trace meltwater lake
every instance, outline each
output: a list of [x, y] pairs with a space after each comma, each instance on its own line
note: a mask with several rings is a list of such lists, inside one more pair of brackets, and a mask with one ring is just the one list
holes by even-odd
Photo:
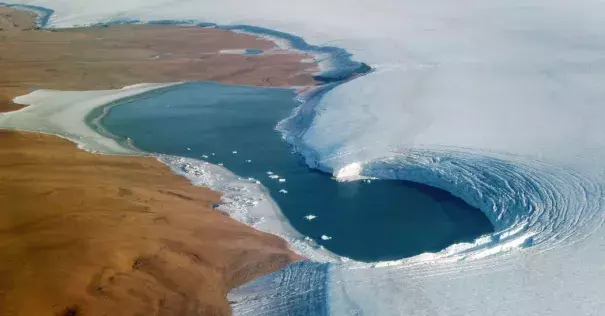
[[[252, 177], [263, 183], [294, 228], [334, 253], [356, 260], [371, 262], [404, 258], [427, 252], [437, 252], [454, 243], [472, 240], [493, 231], [492, 225], [483, 213], [445, 191], [410, 182], [385, 180], [346, 182], [337, 182], [328, 174], [308, 168], [302, 157], [294, 152], [275, 129], [278, 122], [287, 117], [297, 105], [295, 90], [224, 85], [211, 82], [194, 82], [149, 93], [108, 105], [91, 113], [87, 119], [93, 128], [97, 121], [105, 130], [121, 140], [128, 138], [138, 148], [145, 151], [194, 158], [222, 165], [243, 178]], [[312, 220], [307, 219], [307, 215], [317, 216]]]

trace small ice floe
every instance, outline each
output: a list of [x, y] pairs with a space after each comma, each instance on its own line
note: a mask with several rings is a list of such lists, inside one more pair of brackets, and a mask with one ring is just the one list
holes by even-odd
[[313, 240], [309, 237], [307, 236], [303, 239], [306, 241], [311, 241]]
[[325, 241], [330, 240], [333, 238], [331, 237], [326, 235], [322, 235], [321, 238], [321, 239]]
[[237, 154], [238, 152], [239, 151], [234, 151], [236, 150], [232, 151], [232, 154]]
[[282, 190], [279, 190], [279, 193], [286, 194], [288, 193], [288, 191], [284, 189], [280, 189]]
[[262, 183], [258, 180], [256, 180], [256, 184], [260, 184]]
[[218, 163], [219, 166], [224, 166], [224, 164], [222, 163]]
[[315, 219], [316, 217], [317, 219], [317, 216], [312, 214], [310, 214], [304, 217], [304, 218], [309, 221], [311, 221]]
[[187, 148], [186, 147], [187, 151], [191, 151], [191, 148]]
[[212, 156], [215, 156], [215, 153], [211, 153]]
[[203, 158], [207, 159], [210, 157], [206, 155], [202, 155]]
[[171, 107], [169, 106], [171, 105], [166, 105], [167, 108]]
[[273, 179], [277, 179], [280, 177], [278, 175], [272, 174], [274, 175], [270, 175], [269, 178]]
[[269, 175], [273, 175], [273, 173], [274, 172], [270, 171], [265, 172]]
[[247, 163], [251, 163], [253, 161], [249, 159], [245, 161]]

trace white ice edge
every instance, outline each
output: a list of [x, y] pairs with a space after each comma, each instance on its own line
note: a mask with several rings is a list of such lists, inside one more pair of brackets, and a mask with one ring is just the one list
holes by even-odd
[[304, 257], [323, 262], [342, 262], [341, 258], [326, 250], [297, 232], [288, 222], [277, 205], [273, 200], [265, 187], [255, 181], [241, 178], [234, 174], [226, 168], [195, 159], [163, 155], [159, 155], [157, 160], [170, 166], [172, 171], [189, 179], [192, 184], [203, 187], [207, 187], [222, 193], [220, 209], [226, 213], [232, 218], [257, 230], [279, 236], [288, 242], [291, 250]]
[[121, 89], [115, 90], [83, 91], [75, 91], [37, 90], [27, 95], [16, 97], [13, 102], [27, 106], [17, 111], [0, 114], [0, 128], [55, 134], [73, 141], [77, 143], [79, 147], [88, 151], [110, 154], [125, 154], [132, 155], [137, 153], [121, 146], [114, 140], [103, 136], [91, 130], [83, 120], [93, 109], [111, 102], [157, 89], [168, 87], [179, 83], [164, 83], [158, 84], [152, 83], [127, 86]]
[[219, 50], [220, 55], [221, 54], [234, 55], [245, 55], [246, 53], [246, 49], [227, 49], [223, 50]]
[[[290, 42], [286, 39], [266, 34], [257, 33], [244, 30], [236, 29], [231, 31], [236, 33], [252, 35], [273, 42], [276, 46], [275, 48], [265, 51], [264, 54], [281, 54], [289, 52], [293, 52], [310, 56], [312, 57], [301, 61], [304, 63], [316, 63], [318, 68], [317, 72], [313, 73], [313, 75], [318, 75], [325, 71], [332, 69], [333, 62], [331, 54], [312, 51], [305, 51], [294, 48]], [[245, 48], [240, 50], [233, 50], [228, 53], [238, 54], [238, 52], [245, 53]]]

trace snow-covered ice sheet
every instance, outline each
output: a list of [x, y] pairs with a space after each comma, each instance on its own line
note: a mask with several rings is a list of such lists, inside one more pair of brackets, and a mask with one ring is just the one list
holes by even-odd
[[[605, 231], [602, 226], [604, 210], [605, 124], [605, 1], [595, 0], [490, 0], [422, 0], [309, 0], [305, 1], [241, 0], [130, 0], [126, 1], [66, 0], [28, 0], [21, 3], [50, 7], [57, 12], [49, 22], [51, 26], [67, 26], [123, 19], [195, 19], [222, 24], [255, 25], [299, 35], [313, 44], [343, 47], [376, 70], [370, 74], [339, 86], [311, 104], [313, 111], [299, 111], [297, 116], [313, 113], [312, 120], [297, 119], [283, 122], [280, 131], [305, 154], [310, 165], [343, 175], [354, 176], [407, 179], [441, 187], [482, 209], [499, 231], [469, 244], [454, 245], [438, 254], [426, 254], [398, 262], [385, 262], [372, 266], [351, 262], [331, 265], [321, 273], [302, 263], [231, 292], [236, 314], [277, 315], [295, 311], [308, 295], [307, 288], [294, 285], [306, 273], [320, 284], [327, 283], [326, 295], [314, 295], [313, 300], [324, 300], [330, 313], [336, 315], [601, 315], [605, 307], [605, 286], [599, 282], [605, 272]], [[274, 296], [276, 284], [290, 290]]]

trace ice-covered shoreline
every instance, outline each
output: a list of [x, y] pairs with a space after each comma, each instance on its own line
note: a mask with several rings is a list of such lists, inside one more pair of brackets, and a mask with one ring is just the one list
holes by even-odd
[[180, 83], [170, 83], [166, 84], [141, 84], [128, 86], [118, 90], [84, 91], [67, 91], [37, 90], [27, 95], [18, 97], [13, 100], [16, 104], [29, 105], [17, 111], [0, 114], [0, 128], [44, 133], [57, 135], [76, 142], [81, 149], [97, 153], [134, 155], [138, 153], [118, 144], [115, 140], [103, 136], [91, 130], [85, 122], [85, 117], [93, 110], [105, 104], [136, 95], [155, 90], [179, 84]]
[[[144, 152], [125, 141], [120, 140], [107, 133], [99, 123], [101, 119], [107, 113], [96, 113], [100, 115], [89, 121], [89, 116], [97, 110], [110, 108], [147, 93], [159, 93], [163, 90], [182, 84], [183, 82], [171, 83], [147, 83], [128, 86], [116, 90], [66, 91], [43, 89], [36, 90], [26, 95], [16, 97], [12, 102], [27, 106], [19, 110], [0, 114], [0, 128], [49, 134], [58, 136], [75, 142], [80, 149], [99, 154], [118, 155], [151, 155], [170, 167], [174, 172], [187, 178], [194, 185], [208, 187], [223, 193], [221, 209], [233, 218], [258, 230], [276, 235], [288, 241], [292, 250], [305, 257], [324, 262], [340, 262], [347, 259], [334, 255], [298, 233], [295, 229], [291, 227], [270, 195], [262, 185], [239, 177], [221, 166], [213, 165], [201, 160]], [[341, 49], [328, 47], [318, 47], [306, 44], [300, 37], [286, 37], [286, 33], [274, 32], [269, 35], [263, 33], [271, 30], [245, 26], [223, 27], [208, 23], [208, 26], [224, 29], [232, 32], [249, 34], [275, 42], [280, 54], [297, 51], [316, 56], [332, 51], [338, 52], [339, 62], [347, 64], [348, 54], [343, 54]], [[39, 25], [44, 27], [55, 11], [36, 6], [14, 5], [16, 7], [34, 11], [40, 16]], [[196, 21], [181, 21], [164, 20], [148, 22], [152, 24], [173, 25], [199, 25], [204, 28], [206, 24]], [[302, 87], [293, 85], [288, 88], [303, 93], [311, 93], [316, 88]], [[357, 75], [356, 69], [351, 70], [351, 61], [348, 69], [338, 73], [353, 77]], [[130, 23], [147, 24], [140, 21], [116, 22], [104, 22], [103, 25]], [[330, 58], [326, 55], [322, 57], [324, 63]]]

